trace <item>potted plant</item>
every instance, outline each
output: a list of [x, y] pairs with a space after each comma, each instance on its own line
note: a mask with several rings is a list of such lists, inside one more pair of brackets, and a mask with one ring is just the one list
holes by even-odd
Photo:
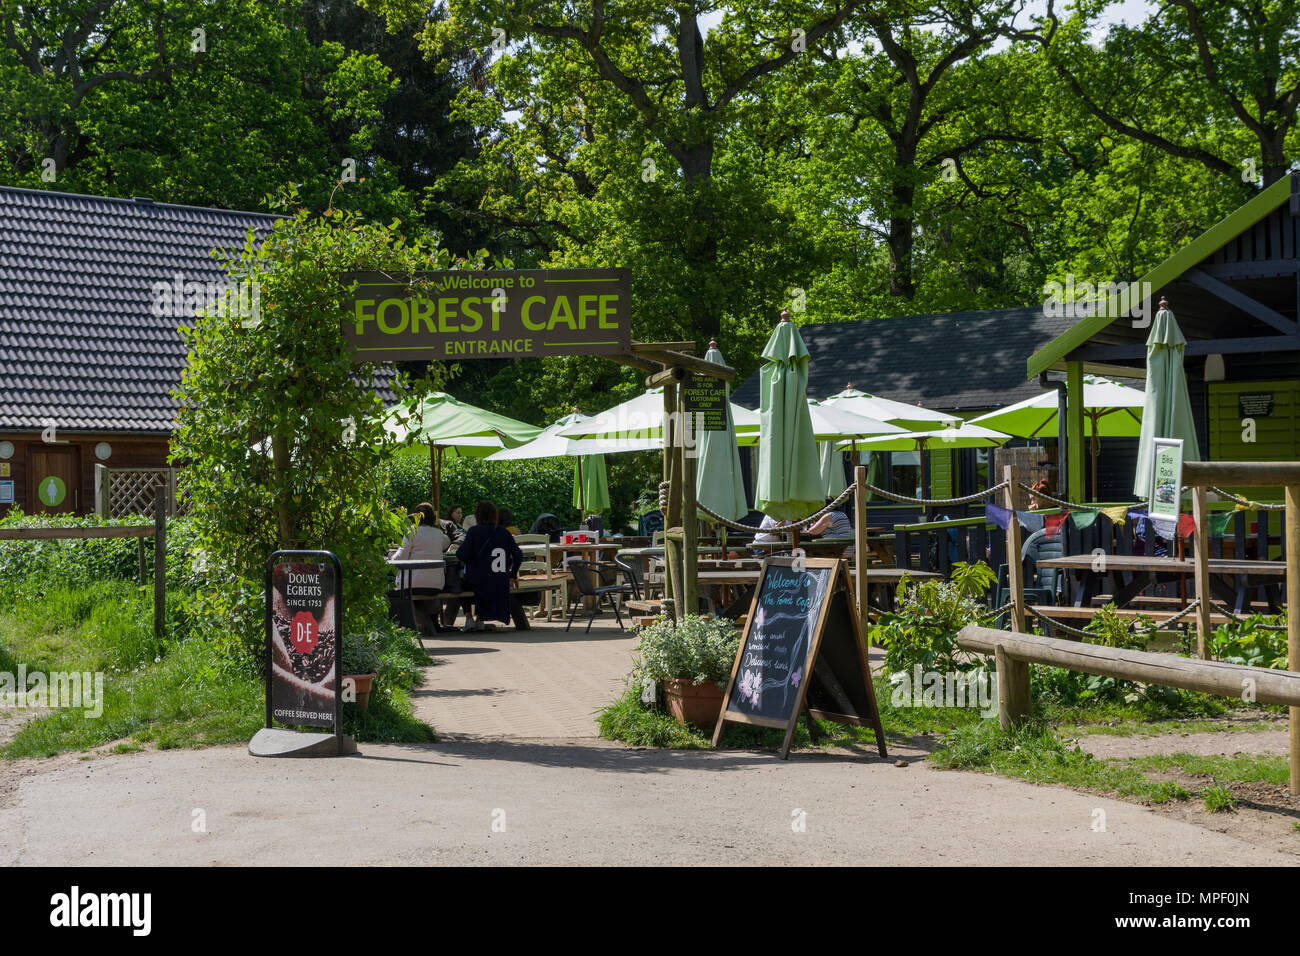
[[355, 634], [345, 634], [341, 666], [344, 688], [350, 680], [355, 692], [355, 702], [362, 711], [368, 709], [368, 702], [379, 667], [379, 653], [374, 641], [369, 635]]
[[711, 728], [715, 723], [722, 708], [724, 688], [730, 677], [740, 638], [740, 632], [730, 620], [696, 615], [687, 615], [677, 622], [661, 618], [636, 630], [640, 639], [638, 673], [642, 679], [656, 682], [663, 691], [668, 711], [679, 723]]

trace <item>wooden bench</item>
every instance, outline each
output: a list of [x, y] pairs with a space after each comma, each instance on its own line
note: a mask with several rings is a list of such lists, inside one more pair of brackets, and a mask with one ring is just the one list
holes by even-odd
[[[517, 630], [530, 630], [531, 626], [518, 595], [539, 593], [564, 589], [565, 581], [560, 578], [552, 578], [548, 580], [522, 580], [510, 588], [510, 605], [512, 619]], [[473, 591], [442, 591], [437, 594], [416, 598], [416, 600], [437, 602], [439, 618], [446, 602], [466, 600], [472, 600], [476, 597]]]

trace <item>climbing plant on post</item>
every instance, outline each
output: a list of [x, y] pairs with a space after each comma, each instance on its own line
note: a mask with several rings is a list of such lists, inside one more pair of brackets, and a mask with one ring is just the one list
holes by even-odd
[[[393, 227], [370, 224], [330, 209], [323, 217], [300, 211], [278, 222], [260, 246], [250, 237], [242, 253], [225, 261], [231, 286], [245, 291], [207, 308], [181, 328], [189, 348], [189, 363], [177, 392], [178, 422], [172, 445], [172, 461], [183, 464], [181, 491], [187, 495], [210, 585], [201, 596], [203, 619], [233, 654], [260, 661], [264, 562], [277, 549], [321, 549], [335, 552], [342, 564], [348, 630], [359, 630], [386, 614], [384, 555], [401, 526], [383, 498], [393, 443], [382, 424], [387, 388], [405, 396], [410, 386], [382, 366], [355, 365], [340, 332], [349, 288], [339, 277], [348, 271], [409, 270], [451, 267], [450, 256], [422, 241], [407, 241]], [[441, 384], [442, 367], [434, 363], [423, 388]]]

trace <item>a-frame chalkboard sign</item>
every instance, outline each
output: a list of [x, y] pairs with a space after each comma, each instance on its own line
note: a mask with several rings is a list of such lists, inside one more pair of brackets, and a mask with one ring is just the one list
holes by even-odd
[[814, 718], [873, 728], [881, 757], [887, 757], [886, 743], [846, 564], [842, 559], [769, 557], [764, 562], [713, 739], [715, 747], [727, 721], [786, 729], [780, 757], [786, 759], [801, 712], [808, 720], [810, 735], [816, 740]]

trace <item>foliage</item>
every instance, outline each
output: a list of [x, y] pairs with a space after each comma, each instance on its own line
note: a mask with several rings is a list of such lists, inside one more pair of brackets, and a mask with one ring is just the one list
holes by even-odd
[[[1211, 657], [1227, 663], [1286, 670], [1288, 666], [1288, 642], [1286, 626], [1286, 612], [1276, 616], [1253, 614], [1239, 622], [1230, 621], [1217, 627], [1210, 636], [1209, 642]], [[1280, 629], [1266, 629], [1265, 624]]]
[[638, 648], [640, 659], [634, 672], [633, 685], [640, 687], [648, 680], [659, 682], [678, 679], [700, 684], [707, 680], [724, 686], [730, 678], [740, 639], [740, 632], [730, 620], [699, 615], [686, 615], [677, 622], [662, 617], [648, 625], [638, 627], [635, 632], [640, 640]]
[[1135, 768], [1119, 763], [1099, 760], [1075, 745], [1071, 746], [1044, 724], [1032, 721], [1012, 730], [1003, 730], [996, 721], [982, 721], [948, 733], [931, 757], [933, 764], [942, 769], [961, 769], [995, 773], [1036, 783], [1048, 783], [1114, 793], [1153, 803], [1187, 799], [1190, 794], [1176, 782], [1151, 780]]
[[340, 664], [341, 673], [347, 675], [362, 675], [376, 673], [379, 667], [380, 651], [377, 633], [346, 632], [343, 637], [342, 656]]
[[[573, 459], [540, 459], [500, 462], [464, 457], [444, 458], [441, 479], [441, 502], [443, 517], [457, 504], [470, 514], [478, 500], [485, 498], [511, 510], [515, 524], [525, 533], [540, 513], [556, 514], [566, 527], [576, 527], [580, 516], [572, 503], [574, 467]], [[611, 508], [603, 515], [607, 533], [623, 530], [629, 523], [635, 524], [634, 496], [650, 474], [657, 483], [656, 452], [641, 454], [607, 456]], [[418, 502], [431, 500], [431, 472], [427, 445], [400, 449], [388, 464], [385, 498], [389, 505], [410, 511]]]
[[982, 659], [969, 657], [957, 647], [957, 635], [963, 627], [978, 622], [987, 609], [980, 599], [997, 579], [982, 560], [972, 565], [955, 563], [951, 581], [929, 580], [917, 583], [904, 579], [899, 589], [898, 611], [884, 615], [871, 631], [871, 641], [886, 648], [885, 669], [891, 673], [908, 673], [918, 664], [924, 672], [951, 673], [983, 669], [988, 666]]
[[[180, 477], [207, 570], [201, 614], [225, 649], [261, 666], [264, 564], [279, 549], [329, 550], [342, 563], [344, 604], [350, 629], [361, 629], [385, 620], [387, 579], [384, 554], [403, 526], [383, 505], [384, 477], [394, 444], [382, 425], [385, 403], [376, 377], [360, 383], [341, 329], [348, 289], [339, 277], [343, 272], [385, 269], [407, 271], [451, 264], [448, 254], [400, 237], [391, 228], [366, 224], [350, 213], [319, 219], [302, 210], [280, 221], [261, 248], [248, 243], [241, 258], [226, 263], [232, 282], [251, 281], [260, 285], [260, 315], [201, 315], [183, 332], [191, 352], [177, 395], [180, 409], [172, 447], [173, 460], [188, 462]], [[442, 366], [433, 366], [427, 384], [435, 384]]]
[[1117, 608], [1112, 602], [1100, 608], [1082, 630], [1095, 637], [1086, 639], [1090, 643], [1114, 648], [1146, 650], [1148, 642], [1148, 635], [1154, 632], [1155, 623], [1147, 614], [1129, 618], [1120, 615]]
[[1207, 812], [1213, 813], [1234, 811], [1237, 802], [1229, 789], [1221, 785], [1215, 784], [1206, 788], [1203, 792], [1204, 806]]

